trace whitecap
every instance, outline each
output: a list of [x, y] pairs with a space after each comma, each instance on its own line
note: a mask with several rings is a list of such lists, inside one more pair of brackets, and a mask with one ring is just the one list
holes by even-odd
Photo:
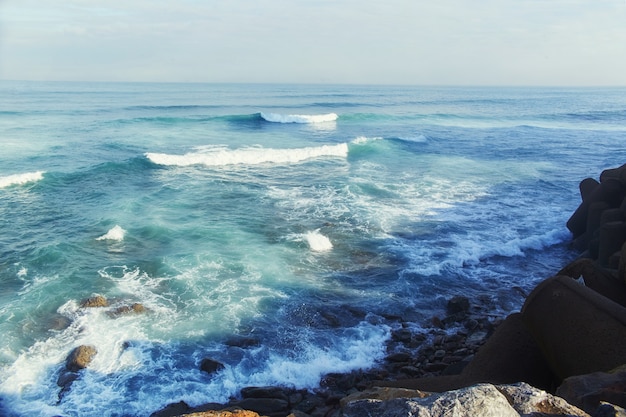
[[256, 165], [269, 163], [280, 164], [286, 164], [297, 163], [305, 160], [326, 157], [335, 157], [346, 158], [348, 154], [348, 146], [345, 142], [337, 145], [326, 145], [315, 147], [311, 147], [287, 149], [277, 149], [257, 147], [251, 147], [235, 149], [221, 148], [212, 148], [180, 155], [157, 153], [145, 153], [146, 157], [155, 164], [169, 166], [188, 166], [195, 165], [216, 166], [239, 165]]
[[32, 172], [20, 174], [11, 175], [3, 177], [0, 177], [0, 188], [4, 188], [15, 185], [21, 185], [42, 180], [44, 172], [42, 171], [38, 171], [36, 172]]
[[268, 113], [261, 112], [260, 115], [264, 120], [270, 122], [287, 124], [291, 123], [310, 124], [318, 123], [333, 122], [338, 119], [338, 115], [335, 113], [321, 114], [317, 115], [295, 114], [290, 114]]
[[304, 234], [304, 238], [308, 244], [311, 250], [315, 252], [326, 252], [332, 250], [333, 246], [332, 243], [328, 237], [320, 233], [318, 229], [314, 231], [311, 231]]
[[127, 232], [123, 228], [118, 225], [117, 225], [112, 228], [105, 234], [95, 239], [98, 240], [108, 240], [121, 241], [123, 240], [126, 233]]

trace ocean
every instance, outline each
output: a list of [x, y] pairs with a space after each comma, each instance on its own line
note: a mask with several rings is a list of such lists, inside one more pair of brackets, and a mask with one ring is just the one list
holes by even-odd
[[[246, 385], [275, 385], [315, 390], [324, 374], [372, 368], [383, 359], [391, 332], [400, 326], [399, 317], [416, 333], [426, 332], [433, 316], [444, 314], [447, 300], [458, 294], [486, 301], [495, 318], [519, 310], [528, 291], [575, 257], [565, 223], [580, 202], [578, 182], [626, 162], [626, 88], [485, 88], [339, 85], [293, 85], [0, 82], [0, 88], [0, 414], [14, 416], [146, 416], [170, 403], [184, 401], [193, 406], [209, 402], [225, 402]], [[78, 345], [93, 345], [99, 353], [62, 397], [57, 381], [69, 353]], [[198, 368], [203, 357], [220, 361], [225, 367], [211, 376]], [[82, 308], [82, 301], [99, 294], [108, 299], [109, 307]], [[139, 303], [145, 312], [119, 314], [121, 307]]]

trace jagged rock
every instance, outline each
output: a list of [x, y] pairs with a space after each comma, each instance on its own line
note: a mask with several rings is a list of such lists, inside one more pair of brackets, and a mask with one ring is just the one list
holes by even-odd
[[74, 349], [68, 356], [66, 360], [66, 369], [72, 372], [76, 372], [87, 367], [91, 362], [97, 353], [97, 349], [93, 346], [87, 345], [81, 345]]
[[224, 410], [222, 411], [208, 411], [198, 412], [176, 416], [172, 417], [262, 417], [257, 413], [252, 411], [246, 410], [238, 410], [228, 411]]
[[104, 297], [100, 295], [97, 295], [86, 299], [81, 302], [80, 306], [84, 308], [101, 307], [105, 307], [109, 306], [108, 300]]
[[607, 402], [622, 407], [626, 407], [626, 365], [609, 372], [597, 372], [589, 374], [575, 376], [565, 379], [555, 393], [570, 403], [590, 413], [594, 413], [596, 409], [600, 406], [602, 402]]
[[444, 417], [454, 415], [462, 416], [501, 417], [515, 417], [531, 415], [570, 416], [588, 417], [588, 414], [558, 398], [523, 383], [505, 386], [496, 386], [489, 384], [479, 384], [470, 387], [438, 394], [435, 393], [421, 397], [405, 398], [397, 398], [388, 400], [372, 399], [362, 399], [345, 403], [343, 411], [345, 417], [375, 416], [380, 417], [411, 417], [415, 416]]

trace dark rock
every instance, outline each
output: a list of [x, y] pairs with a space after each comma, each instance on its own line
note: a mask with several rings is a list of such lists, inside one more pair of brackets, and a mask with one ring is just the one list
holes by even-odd
[[241, 390], [241, 396], [244, 398], [268, 398], [279, 399], [289, 403], [290, 390], [281, 387], [269, 386], [265, 386], [263, 387], [246, 387]]
[[465, 316], [470, 310], [470, 302], [468, 298], [464, 296], [455, 296], [448, 301], [446, 309], [448, 315], [455, 315], [460, 313]]
[[180, 401], [180, 402], [167, 405], [165, 408], [156, 412], [151, 414], [150, 417], [174, 417], [179, 416], [190, 413], [192, 410], [184, 401]]
[[131, 314], [137, 314], [144, 313], [146, 310], [144, 306], [140, 303], [134, 303], [130, 305], [126, 305], [118, 307], [109, 313], [109, 316], [114, 318], [122, 315]]
[[522, 314], [524, 322], [537, 344], [541, 349], [548, 364], [557, 377], [562, 380], [567, 377], [601, 371], [608, 371], [626, 362], [626, 308], [567, 277], [558, 276], [546, 280], [536, 287], [526, 301], [522, 309]]
[[242, 409], [256, 412], [262, 415], [273, 416], [281, 415], [284, 416], [289, 412], [289, 402], [284, 400], [275, 398], [245, 398], [241, 400], [231, 403], [232, 406], [236, 406]]
[[209, 374], [212, 374], [217, 372], [225, 368], [224, 364], [218, 361], [208, 358], [204, 358], [200, 363], [200, 370], [201, 370]]
[[573, 376], [565, 379], [561, 385], [557, 389], [556, 394], [568, 401], [569, 403], [578, 407], [586, 411], [591, 414], [604, 402], [610, 403], [622, 407], [626, 407], [626, 367], [624, 366], [611, 372], [595, 372], [590, 374]]

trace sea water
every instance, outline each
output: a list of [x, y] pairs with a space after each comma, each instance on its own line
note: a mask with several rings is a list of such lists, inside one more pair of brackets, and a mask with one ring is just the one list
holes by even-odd
[[[384, 358], [386, 342], [401, 318], [416, 332], [424, 331], [433, 316], [444, 314], [446, 300], [457, 294], [481, 298], [496, 316], [519, 310], [526, 293], [576, 255], [567, 247], [571, 237], [564, 224], [580, 202], [578, 181], [626, 162], [626, 90], [558, 88], [454, 88], [390, 86], [146, 84], [0, 82], [0, 414], [15, 416], [145, 416], [172, 402], [224, 402], [247, 385], [277, 385], [314, 390], [325, 373], [371, 368]], [[69, 351], [80, 345], [94, 345], [99, 353], [62, 397], [57, 381]], [[199, 369], [200, 360], [207, 357], [222, 362], [225, 368], [210, 376]], [[80, 302], [96, 294], [108, 298], [110, 307], [82, 308]], [[146, 308], [143, 313], [115, 314], [117, 308], [137, 303]]]

